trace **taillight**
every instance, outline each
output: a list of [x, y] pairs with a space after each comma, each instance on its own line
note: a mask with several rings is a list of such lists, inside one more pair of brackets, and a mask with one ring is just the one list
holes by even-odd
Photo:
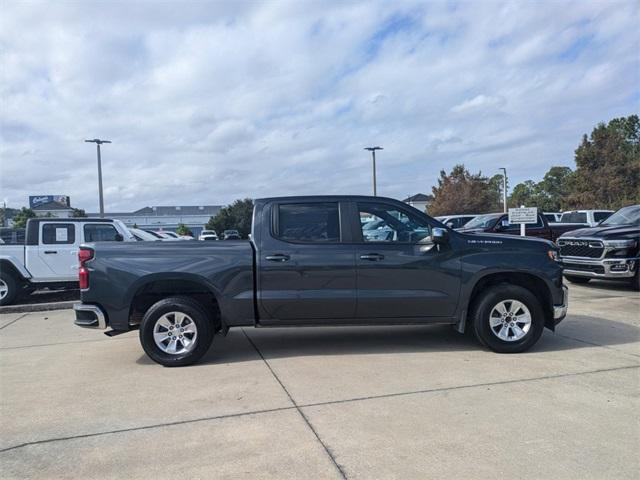
[[78, 253], [78, 257], [80, 265], [79, 268], [79, 286], [81, 290], [88, 289], [89, 287], [89, 271], [84, 264], [94, 258], [94, 252], [91, 248], [81, 247]]

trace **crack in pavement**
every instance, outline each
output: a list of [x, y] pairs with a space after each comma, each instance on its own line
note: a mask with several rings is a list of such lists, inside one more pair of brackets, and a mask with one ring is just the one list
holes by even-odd
[[210, 421], [276, 412], [296, 409], [306, 419], [300, 409], [322, 406], [396, 397], [414, 395], [445, 392], [483, 387], [505, 385], [531, 382], [602, 373], [640, 368], [640, 364], [606, 369], [569, 373], [500, 381], [427, 389], [351, 398], [346, 399], [295, 405], [283, 407], [207, 417], [133, 427], [120, 429], [39, 440], [20, 444], [0, 449], [0, 454], [25, 447], [55, 442], [137, 431], [194, 423]]
[[318, 433], [310, 421], [298, 405], [264, 356], [257, 346], [246, 332], [243, 327], [241, 330], [249, 342], [253, 347], [283, 390], [295, 408], [314, 435], [325, 451], [343, 479], [347, 480], [347, 477], [342, 467], [338, 463], [332, 451], [320, 437]]
[[1, 330], [13, 324], [19, 320], [23, 318], [29, 314], [30, 313], [24, 313], [12, 321], [0, 327], [0, 331]]

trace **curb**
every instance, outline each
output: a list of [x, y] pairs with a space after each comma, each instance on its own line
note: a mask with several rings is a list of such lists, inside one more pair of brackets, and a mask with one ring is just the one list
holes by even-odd
[[68, 301], [44, 303], [33, 304], [15, 305], [4, 306], [0, 307], [0, 314], [19, 313], [25, 313], [45, 311], [56, 310], [71, 309], [75, 303], [79, 303], [78, 299], [72, 301]]

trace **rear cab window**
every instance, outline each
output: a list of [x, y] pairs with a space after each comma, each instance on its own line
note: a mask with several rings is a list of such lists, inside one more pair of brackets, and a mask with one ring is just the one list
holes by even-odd
[[274, 206], [275, 212], [273, 231], [274, 238], [291, 243], [339, 243], [341, 239], [339, 206], [338, 202], [310, 202], [306, 203], [296, 203], [278, 204]]

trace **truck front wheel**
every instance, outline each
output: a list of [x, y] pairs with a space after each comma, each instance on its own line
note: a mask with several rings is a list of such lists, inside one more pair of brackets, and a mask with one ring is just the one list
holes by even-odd
[[18, 293], [18, 283], [14, 277], [10, 274], [6, 272], [0, 272], [0, 305], [8, 305], [12, 303], [16, 297]]
[[484, 292], [473, 308], [471, 320], [473, 325], [474, 332], [479, 341], [494, 351], [500, 353], [517, 353], [526, 351], [538, 341], [544, 329], [544, 312], [537, 297], [530, 291], [517, 285], [501, 284], [490, 288]]
[[141, 322], [139, 335], [141, 344], [145, 352], [151, 359], [160, 364], [168, 367], [189, 365], [199, 360], [208, 350], [211, 345], [214, 334], [214, 325], [211, 317], [200, 303], [188, 297], [171, 297], [159, 301], [150, 307]]

